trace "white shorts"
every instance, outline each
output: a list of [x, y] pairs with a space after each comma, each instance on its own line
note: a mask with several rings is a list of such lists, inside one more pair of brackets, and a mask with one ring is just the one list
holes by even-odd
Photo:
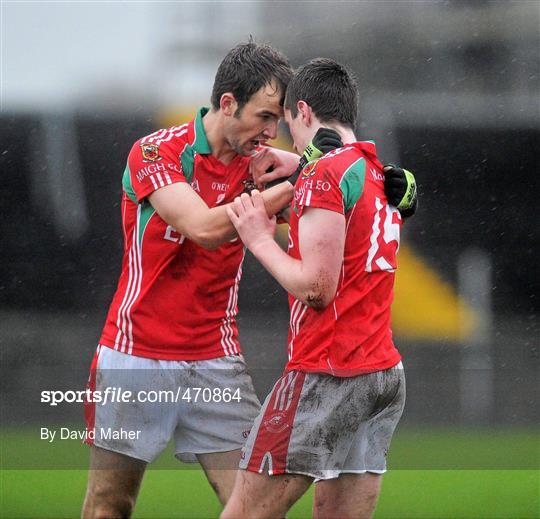
[[97, 349], [92, 366], [88, 386], [93, 397], [85, 405], [87, 432], [87, 443], [148, 462], [157, 458], [173, 437], [176, 457], [184, 462], [196, 462], [196, 454], [224, 452], [241, 448], [260, 409], [260, 405], [242, 355], [237, 355], [202, 361], [180, 361], [158, 360], [134, 356], [100, 345]]
[[386, 472], [386, 457], [392, 436], [403, 410], [405, 399], [405, 381], [403, 368], [400, 363], [393, 368], [355, 377], [340, 378], [325, 374], [293, 371], [284, 374], [277, 382], [267, 398], [254, 424], [242, 453], [240, 468], [259, 473], [266, 471], [270, 474], [303, 474], [319, 480], [336, 478], [343, 473]]

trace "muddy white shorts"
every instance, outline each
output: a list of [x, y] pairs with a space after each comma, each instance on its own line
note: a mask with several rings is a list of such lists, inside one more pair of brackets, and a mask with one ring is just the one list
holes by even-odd
[[343, 378], [317, 373], [288, 372], [279, 379], [266, 399], [250, 433], [242, 454], [240, 468], [259, 473], [266, 471], [271, 475], [287, 473], [308, 475], [317, 479], [333, 479], [343, 473], [386, 472], [386, 457], [393, 433], [402, 413], [405, 400], [405, 381], [403, 367], [400, 363], [393, 368], [355, 377]]
[[87, 443], [151, 463], [164, 450], [170, 440], [174, 440], [176, 456], [183, 461], [196, 461], [195, 454], [225, 452], [241, 448], [260, 409], [260, 405], [242, 355], [237, 355], [202, 361], [180, 361], [158, 360], [129, 355], [104, 346], [98, 346], [92, 365], [88, 386], [90, 396], [85, 404], [87, 432]]

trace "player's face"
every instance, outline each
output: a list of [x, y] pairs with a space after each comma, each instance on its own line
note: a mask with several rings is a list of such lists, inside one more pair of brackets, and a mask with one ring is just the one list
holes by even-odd
[[281, 90], [273, 83], [262, 88], [252, 96], [240, 111], [233, 116], [226, 119], [225, 128], [225, 137], [233, 150], [240, 155], [248, 156], [253, 154], [258, 146], [267, 140], [276, 138], [279, 120], [282, 115], [282, 108], [280, 104]]
[[312, 139], [314, 135], [313, 128], [306, 126], [303, 121], [303, 120], [299, 111], [294, 119], [291, 111], [285, 108], [284, 114], [285, 120], [289, 128], [291, 136], [293, 140], [293, 146], [297, 153], [301, 155], [306, 147]]

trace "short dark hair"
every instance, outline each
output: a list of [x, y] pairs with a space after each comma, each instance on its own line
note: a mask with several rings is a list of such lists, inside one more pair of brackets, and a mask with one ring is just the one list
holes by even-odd
[[226, 92], [232, 92], [239, 106], [239, 110], [248, 102], [252, 95], [275, 80], [282, 96], [279, 104], [283, 105], [286, 88], [293, 74], [292, 69], [287, 58], [281, 53], [270, 46], [257, 44], [251, 40], [246, 43], [239, 44], [229, 51], [221, 63], [216, 74], [212, 91], [211, 102], [214, 109], [219, 109], [221, 96]]
[[354, 130], [356, 125], [357, 116], [358, 90], [356, 80], [351, 72], [344, 66], [328, 58], [315, 58], [299, 68], [290, 82], [286, 92], [285, 107], [291, 111], [293, 117], [297, 116], [297, 102], [302, 99], [311, 107], [320, 121], [327, 123], [334, 121], [348, 126]]

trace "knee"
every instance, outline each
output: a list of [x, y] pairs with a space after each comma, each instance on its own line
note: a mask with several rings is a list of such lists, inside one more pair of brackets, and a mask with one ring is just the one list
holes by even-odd
[[219, 517], [219, 519], [238, 519], [242, 517], [242, 516], [237, 513], [239, 512], [232, 509], [230, 508], [232, 507], [226, 507], [222, 512]]
[[243, 514], [238, 504], [234, 498], [233, 498], [228, 501], [218, 519], [240, 519], [246, 516]]
[[257, 516], [256, 510], [249, 510], [249, 514], [245, 502], [233, 493], [231, 497], [228, 501], [224, 509], [218, 519], [258, 519], [258, 514]]
[[127, 494], [114, 492], [102, 485], [96, 485], [93, 489], [88, 489], [83, 510], [83, 519], [127, 519], [131, 517], [135, 504], [135, 498]]
[[245, 506], [240, 507], [230, 506], [228, 504], [220, 515], [219, 519], [273, 519], [277, 518], [280, 519], [286, 517], [286, 512], [278, 512], [268, 509], [268, 507], [264, 507], [261, 509], [255, 506], [248, 510]]

